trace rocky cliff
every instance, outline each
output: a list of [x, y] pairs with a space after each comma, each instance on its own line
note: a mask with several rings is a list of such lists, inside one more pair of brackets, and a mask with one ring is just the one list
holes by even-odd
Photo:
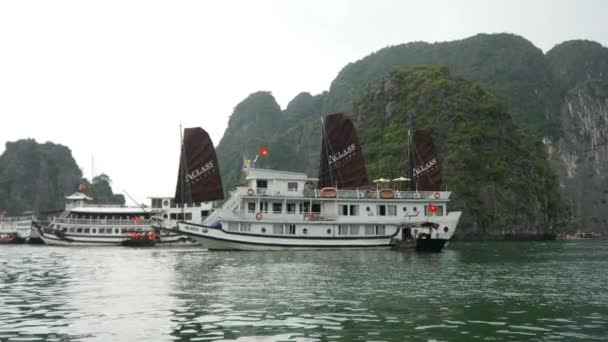
[[19, 215], [24, 211], [46, 212], [64, 209], [64, 197], [77, 190], [81, 175], [81, 171], [72, 156], [69, 148], [48, 142], [40, 145], [35, 140], [29, 139], [15, 142], [7, 142], [5, 151], [0, 157], [0, 209], [7, 210], [9, 215]]
[[580, 40], [566, 42], [555, 47], [547, 53], [547, 59], [559, 89], [561, 135], [544, 139], [553, 168], [559, 176], [560, 182], [564, 197], [571, 205], [574, 215], [571, 230], [581, 229], [591, 231], [607, 230], [608, 224], [608, 49], [594, 42]]
[[[68, 147], [48, 142], [41, 145], [32, 139], [7, 142], [5, 151], [0, 157], [0, 210], [6, 210], [9, 216], [16, 216], [21, 214], [25, 211], [33, 211], [40, 214], [62, 211], [65, 206], [65, 197], [77, 191], [80, 185], [82, 174]], [[85, 193], [94, 198], [94, 203], [115, 204], [125, 204], [124, 196], [113, 194], [110, 179], [107, 175], [99, 175], [90, 183], [85, 179]]]

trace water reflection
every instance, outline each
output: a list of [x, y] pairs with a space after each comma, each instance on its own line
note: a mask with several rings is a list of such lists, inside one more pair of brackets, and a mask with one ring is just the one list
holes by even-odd
[[374, 251], [276, 252], [233, 252], [211, 253], [198, 249], [52, 248], [41, 246], [0, 246], [0, 341], [33, 340], [66, 341], [212, 341], [321, 341], [484, 340], [514, 341], [541, 340], [606, 340], [608, 336], [608, 294], [604, 289], [607, 279], [608, 247], [601, 243], [581, 244], [555, 243], [460, 243], [440, 254], [418, 254], [411, 252]]

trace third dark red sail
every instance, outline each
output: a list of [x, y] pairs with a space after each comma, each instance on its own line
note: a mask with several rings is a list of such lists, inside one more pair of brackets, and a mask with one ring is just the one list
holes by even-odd
[[412, 179], [411, 186], [412, 190], [425, 191], [439, 191], [441, 186], [441, 172], [439, 163], [432, 138], [431, 130], [416, 130], [411, 141], [412, 147], [410, 151], [411, 179]]
[[325, 119], [320, 162], [319, 177], [319, 187], [354, 188], [369, 184], [361, 146], [353, 124], [350, 118], [344, 113], [329, 114]]
[[214, 146], [207, 132], [198, 126], [194, 128], [186, 128], [184, 132], [180, 162], [179, 173], [175, 197], [176, 203], [196, 203], [220, 200], [224, 198], [220, 172]]

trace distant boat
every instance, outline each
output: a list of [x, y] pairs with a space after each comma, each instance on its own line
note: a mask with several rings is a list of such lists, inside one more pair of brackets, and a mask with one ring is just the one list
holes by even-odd
[[15, 239], [11, 243], [27, 242], [30, 243], [40, 243], [41, 241], [38, 232], [34, 227], [36, 219], [32, 212], [25, 212], [23, 216], [10, 217], [0, 216], [0, 233], [4, 236], [10, 236], [15, 235]]
[[599, 234], [591, 232], [584, 232], [578, 231], [574, 234], [567, 235], [564, 237], [568, 240], [578, 240], [595, 239], [600, 237]]
[[116, 205], [90, 205], [85, 202], [93, 199], [83, 194], [78, 192], [66, 198], [66, 208], [62, 216], [54, 217], [47, 228], [37, 227], [44, 244], [67, 246], [119, 246], [127, 244], [132, 244], [130, 240], [148, 240], [154, 236], [154, 243], [165, 244], [173, 244], [188, 240], [185, 236], [175, 234], [163, 235], [159, 234], [152, 228], [150, 218], [152, 212], [140, 207], [131, 207]]
[[[351, 120], [343, 112], [327, 116], [324, 126], [319, 178], [311, 178], [302, 173], [261, 169], [245, 165], [245, 184], [236, 188], [221, 208], [216, 210], [201, 224], [190, 222], [178, 222], [178, 232], [188, 235], [201, 242], [201, 245], [211, 250], [305, 250], [328, 249], [367, 249], [390, 248], [406, 234], [426, 241], [418, 243], [419, 249], [440, 251], [453, 234], [461, 214], [460, 212], [447, 212], [450, 191], [398, 191], [386, 188], [376, 189], [369, 184], [360, 143]], [[189, 166], [184, 183], [191, 186], [197, 184], [197, 174], [192, 174]], [[220, 185], [207, 183], [207, 188]], [[210, 178], [203, 178], [208, 183]]]

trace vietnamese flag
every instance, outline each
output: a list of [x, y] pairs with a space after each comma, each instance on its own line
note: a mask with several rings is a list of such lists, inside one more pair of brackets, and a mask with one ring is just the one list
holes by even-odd
[[263, 156], [264, 157], [269, 157], [270, 153], [266, 148], [262, 147], [259, 151], [259, 155]]
[[135, 218], [135, 222], [138, 223], [141, 221], [141, 217], [137, 216]]
[[438, 211], [438, 207], [433, 205], [432, 202], [430, 205], [429, 203], [428, 211], [434, 214], [436, 214]]

